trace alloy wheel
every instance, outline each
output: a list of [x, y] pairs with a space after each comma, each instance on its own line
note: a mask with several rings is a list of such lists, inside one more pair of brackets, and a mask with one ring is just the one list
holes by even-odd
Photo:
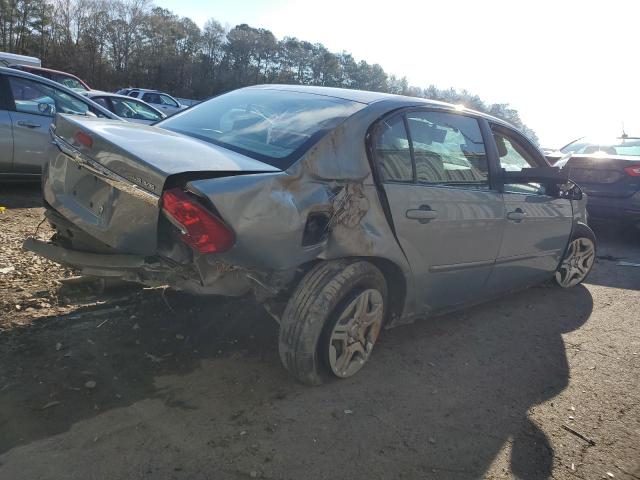
[[341, 313], [331, 332], [329, 340], [329, 365], [332, 371], [336, 376], [344, 378], [352, 376], [360, 370], [369, 358], [382, 326], [384, 313], [384, 304], [382, 295], [377, 289], [367, 289], [356, 296]]
[[566, 255], [556, 273], [556, 279], [559, 285], [564, 288], [572, 287], [583, 281], [589, 273], [595, 260], [595, 247], [594, 243], [591, 239], [584, 237], [579, 237], [570, 242]]

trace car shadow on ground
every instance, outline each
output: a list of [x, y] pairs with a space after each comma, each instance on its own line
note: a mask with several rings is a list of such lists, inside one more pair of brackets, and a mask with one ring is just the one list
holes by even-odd
[[[207, 429], [208, 444], [218, 445], [217, 458], [233, 457], [234, 464], [271, 461], [258, 449], [234, 450], [238, 429], [255, 427], [254, 447], [263, 441], [273, 450], [283, 449], [278, 463], [265, 463], [264, 470], [275, 478], [322, 478], [329, 457], [338, 476], [360, 478], [369, 468], [387, 478], [480, 478], [507, 442], [511, 444], [511, 470], [522, 479], [541, 479], [550, 477], [554, 453], [548, 436], [528, 418], [529, 410], [557, 395], [569, 384], [569, 368], [562, 334], [578, 328], [589, 318], [594, 303], [588, 290], [581, 286], [566, 291], [543, 285], [461, 312], [386, 331], [369, 365], [354, 378], [314, 388], [297, 385], [281, 370], [277, 353], [277, 326], [257, 304], [246, 299], [206, 299], [155, 290], [138, 292], [135, 302], [103, 306], [111, 312], [106, 315], [81, 314], [45, 319], [32, 327], [5, 333], [0, 338], [0, 453], [69, 431], [71, 427], [115, 409], [127, 407], [147, 398], [160, 399], [175, 416], [164, 415], [164, 421], [184, 425], [193, 439], [215, 418], [214, 433]], [[311, 435], [316, 448], [303, 446]], [[189, 478], [189, 469], [181, 469], [182, 478]]]
[[9, 208], [28, 208], [43, 207], [42, 195], [39, 182], [4, 182], [0, 181], [0, 205]]

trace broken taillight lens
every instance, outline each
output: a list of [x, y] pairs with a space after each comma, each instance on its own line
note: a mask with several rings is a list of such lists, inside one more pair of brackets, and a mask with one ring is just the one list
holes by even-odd
[[640, 177], [640, 165], [633, 165], [631, 166], [625, 167], [624, 170], [628, 175], [636, 177]]
[[164, 191], [161, 201], [162, 209], [169, 218], [181, 231], [181, 239], [200, 253], [221, 253], [231, 248], [234, 242], [234, 234], [224, 223], [179, 188], [175, 188]]

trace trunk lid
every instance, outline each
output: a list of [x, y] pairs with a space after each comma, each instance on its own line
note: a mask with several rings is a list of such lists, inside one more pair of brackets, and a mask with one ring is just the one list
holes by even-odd
[[624, 169], [631, 166], [640, 165], [640, 158], [624, 156], [608, 156], [604, 157], [580, 155], [574, 155], [568, 160], [567, 165], [570, 179], [576, 182], [589, 196], [619, 198], [628, 198], [640, 190], [640, 177], [629, 175]]
[[151, 255], [156, 253], [158, 220], [160, 212], [159, 199], [165, 186], [176, 183], [180, 179], [218, 177], [254, 173], [278, 172], [277, 168], [215, 145], [156, 127], [117, 121], [73, 116], [58, 115], [52, 128], [53, 140], [49, 154], [49, 162], [44, 171], [43, 191], [46, 202], [57, 211], [88, 234], [118, 252]]

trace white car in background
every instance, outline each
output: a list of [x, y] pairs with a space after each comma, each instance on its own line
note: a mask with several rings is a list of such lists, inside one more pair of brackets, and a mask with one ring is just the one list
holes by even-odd
[[112, 112], [119, 117], [128, 121], [136, 123], [151, 124], [161, 120], [168, 116], [161, 111], [141, 100], [123, 95], [95, 90], [82, 93], [82, 94]]
[[140, 99], [158, 109], [162, 111], [169, 116], [187, 107], [170, 95], [166, 93], [156, 90], [133, 88], [126, 88], [115, 92], [120, 95], [125, 95], [134, 98]]

